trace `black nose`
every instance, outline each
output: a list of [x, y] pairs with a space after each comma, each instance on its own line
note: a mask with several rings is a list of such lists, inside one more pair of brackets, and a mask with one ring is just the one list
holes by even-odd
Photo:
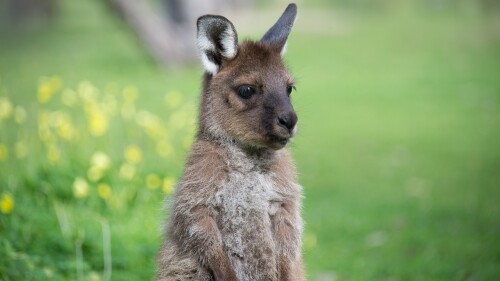
[[292, 111], [285, 114], [282, 114], [278, 116], [278, 124], [281, 126], [286, 128], [287, 130], [292, 131], [296, 124], [298, 119], [296, 113]]

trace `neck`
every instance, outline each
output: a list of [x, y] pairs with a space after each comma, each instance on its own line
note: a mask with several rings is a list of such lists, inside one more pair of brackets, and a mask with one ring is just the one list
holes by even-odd
[[214, 144], [222, 150], [228, 165], [243, 172], [247, 172], [253, 170], [268, 170], [275, 160], [277, 151], [268, 148], [258, 147], [242, 143], [225, 135], [213, 134], [207, 131], [200, 130], [197, 137], [200, 140], [207, 141]]

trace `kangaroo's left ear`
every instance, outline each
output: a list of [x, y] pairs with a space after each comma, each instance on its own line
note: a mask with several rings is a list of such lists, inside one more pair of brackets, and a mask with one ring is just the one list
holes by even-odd
[[197, 44], [201, 58], [205, 71], [213, 75], [218, 72], [224, 61], [233, 59], [237, 55], [238, 40], [236, 31], [232, 23], [223, 16], [206, 15], [199, 18], [197, 22]]
[[283, 56], [286, 50], [286, 43], [297, 14], [297, 8], [296, 4], [292, 3], [287, 6], [287, 7], [282, 15], [278, 20], [265, 34], [262, 38], [260, 42], [265, 42], [270, 44], [275, 47]]

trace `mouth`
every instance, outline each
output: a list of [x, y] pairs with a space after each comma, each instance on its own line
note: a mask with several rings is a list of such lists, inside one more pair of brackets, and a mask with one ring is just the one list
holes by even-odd
[[290, 138], [279, 138], [278, 140], [277, 138], [277, 143], [281, 144], [282, 145], [286, 145], [288, 143], [289, 139]]
[[273, 135], [271, 136], [270, 137], [270, 143], [272, 148], [275, 149], [280, 149], [287, 145], [290, 139], [290, 137], [284, 137]]

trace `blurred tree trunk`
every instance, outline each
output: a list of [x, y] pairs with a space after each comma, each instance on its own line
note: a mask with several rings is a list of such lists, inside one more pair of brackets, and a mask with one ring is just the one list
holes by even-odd
[[156, 61], [161, 64], [169, 68], [174, 68], [193, 61], [196, 56], [196, 20], [199, 16], [209, 13], [216, 14], [223, 10], [228, 9], [237, 8], [250, 0], [161, 0], [167, 12], [162, 13], [154, 9], [149, 1], [145, 0], [110, 0], [115, 8], [125, 19], [134, 30]]
[[172, 68], [182, 65], [192, 60], [193, 56], [195, 55], [194, 46], [191, 46], [184, 36], [177, 31], [175, 27], [170, 24], [161, 14], [154, 10], [150, 4], [146, 1], [134, 0], [111, 0], [111, 2], [116, 9], [125, 19], [134, 30], [145, 46], [156, 61], [160, 64], [167, 67]]
[[10, 24], [17, 25], [23, 25], [27, 24], [44, 22], [48, 22], [53, 19], [56, 14], [57, 8], [57, 4], [55, 0], [7, 0], [6, 6], [8, 19]]

